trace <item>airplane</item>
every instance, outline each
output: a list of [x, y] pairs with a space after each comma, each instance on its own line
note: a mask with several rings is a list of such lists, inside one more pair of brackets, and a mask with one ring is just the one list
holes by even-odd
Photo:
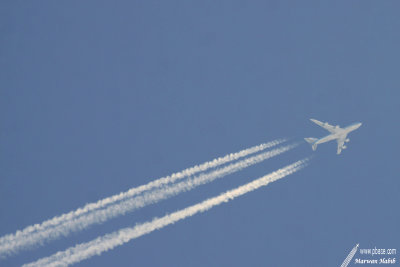
[[311, 144], [313, 151], [315, 151], [317, 147], [318, 144], [321, 144], [336, 139], [338, 145], [337, 148], [337, 154], [340, 154], [342, 150], [347, 148], [348, 147], [344, 145], [345, 142], [349, 142], [350, 140], [347, 136], [350, 132], [356, 130], [363, 124], [359, 122], [355, 123], [354, 123], [344, 128], [340, 128], [339, 125], [333, 126], [329, 124], [326, 122], [324, 123], [314, 119], [309, 119], [313, 122], [327, 130], [332, 134], [328, 135], [319, 139], [317, 138], [305, 138], [306, 141], [310, 144]]

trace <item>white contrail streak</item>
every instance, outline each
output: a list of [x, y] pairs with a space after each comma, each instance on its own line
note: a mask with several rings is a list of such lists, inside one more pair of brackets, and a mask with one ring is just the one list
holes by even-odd
[[[95, 211], [103, 209], [114, 204], [128, 199], [143, 192], [167, 185], [191, 176], [239, 159], [285, 142], [285, 139], [280, 139], [270, 142], [261, 144], [238, 152], [229, 154], [204, 163], [156, 180], [149, 183], [109, 197], [100, 200], [94, 203], [90, 203], [81, 208], [52, 218], [41, 223], [26, 227], [25, 229], [17, 231], [15, 234], [9, 234], [0, 238], [0, 258], [6, 256], [33, 245], [41, 245], [46, 241], [58, 238], [59, 236], [64, 235], [71, 231], [63, 232], [59, 230], [69, 223], [73, 224], [82, 217]], [[83, 229], [79, 227], [75, 229]]]
[[357, 250], [359, 246], [359, 244], [357, 244], [350, 252], [340, 267], [347, 267], [348, 265], [351, 261], [357, 251]]
[[102, 209], [96, 210], [85, 215], [51, 228], [47, 230], [32, 234], [17, 242], [8, 245], [7, 250], [14, 250], [24, 246], [31, 246], [45, 240], [50, 240], [62, 236], [66, 236], [72, 232], [82, 230], [94, 224], [102, 223], [108, 220], [145, 206], [178, 194], [182, 192], [190, 190], [198, 186], [212, 181], [243, 169], [285, 152], [297, 146], [297, 144], [291, 144], [247, 158], [237, 162], [215, 170], [208, 173], [202, 173], [195, 177], [167, 186], [151, 191], [147, 191], [140, 195], [118, 203], [114, 205], [110, 205]]
[[160, 218], [156, 218], [151, 221], [128, 228], [124, 228], [120, 230], [97, 238], [89, 242], [79, 244], [64, 251], [61, 251], [48, 257], [40, 259], [35, 262], [24, 265], [25, 267], [44, 266], [67, 266], [89, 258], [96, 255], [100, 255], [105, 252], [130, 241], [131, 240], [152, 232], [201, 212], [205, 212], [213, 207], [229, 201], [247, 193], [255, 190], [272, 182], [282, 178], [299, 170], [305, 166], [308, 159], [304, 159], [296, 162], [251, 182], [224, 193], [216, 197], [210, 198], [200, 203], [164, 216]]

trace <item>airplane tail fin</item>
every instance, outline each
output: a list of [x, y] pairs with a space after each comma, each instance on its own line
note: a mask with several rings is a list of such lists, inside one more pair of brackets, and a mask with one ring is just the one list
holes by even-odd
[[306, 142], [307, 141], [310, 145], [311, 144], [313, 151], [315, 151], [317, 147], [316, 141], [319, 139], [316, 138], [304, 138]]

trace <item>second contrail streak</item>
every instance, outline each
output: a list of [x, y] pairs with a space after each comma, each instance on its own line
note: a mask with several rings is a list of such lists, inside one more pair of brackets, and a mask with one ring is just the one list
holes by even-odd
[[38, 261], [24, 265], [25, 267], [42, 266], [67, 266], [81, 261], [115, 248], [134, 239], [194, 215], [198, 213], [205, 212], [213, 207], [229, 201], [247, 193], [255, 190], [270, 183], [293, 173], [299, 170], [305, 166], [308, 159], [304, 159], [296, 162], [260, 178], [237, 188], [226, 192], [218, 196], [206, 200], [200, 203], [164, 216], [160, 218], [156, 218], [151, 221], [128, 228], [124, 228], [120, 230], [97, 238], [89, 242], [85, 243], [79, 244], [64, 251], [61, 251], [48, 257], [40, 259]]

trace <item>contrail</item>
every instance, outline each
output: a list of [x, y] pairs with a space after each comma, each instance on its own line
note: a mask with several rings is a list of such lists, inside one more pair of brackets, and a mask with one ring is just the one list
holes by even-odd
[[340, 267], [347, 267], [350, 262], [354, 256], [357, 251], [357, 250], [359, 246], [359, 244], [357, 244], [350, 252], [344, 261], [341, 265]]
[[58, 225], [49, 229], [32, 234], [22, 239], [18, 240], [18, 242], [10, 243], [4, 246], [4, 250], [13, 251], [20, 249], [22, 247], [30, 246], [42, 242], [55, 239], [62, 236], [67, 236], [72, 232], [82, 230], [94, 224], [99, 224], [126, 213], [160, 201], [167, 198], [192, 189], [198, 186], [241, 170], [245, 168], [263, 161], [267, 159], [285, 152], [297, 146], [297, 144], [291, 144], [247, 158], [240, 161], [215, 170], [209, 173], [202, 173], [195, 177], [182, 181], [178, 183], [156, 189], [152, 191], [147, 191], [140, 195], [126, 200], [113, 205], [109, 205], [103, 209], [99, 209], [85, 215]]
[[224, 193], [216, 197], [210, 198], [202, 202], [159, 218], [154, 218], [152, 221], [140, 224], [133, 227], [124, 228], [112, 233], [101, 236], [89, 242], [79, 244], [62, 251], [56, 253], [48, 257], [40, 259], [35, 262], [24, 265], [25, 267], [44, 266], [67, 266], [89, 258], [96, 255], [100, 255], [105, 252], [139, 237], [199, 213], [207, 211], [213, 207], [229, 201], [247, 193], [255, 190], [270, 183], [293, 173], [305, 167], [308, 159], [303, 159], [251, 182]]
[[[73, 223], [80, 217], [118, 202], [123, 201], [141, 193], [150, 190], [170, 184], [180, 180], [222, 165], [264, 150], [285, 142], [285, 139], [278, 139], [273, 141], [242, 150], [236, 153], [232, 153], [184, 170], [162, 178], [152, 181], [147, 184], [133, 188], [127, 191], [100, 200], [96, 202], [87, 204], [83, 207], [73, 211], [54, 217], [39, 224], [32, 225], [18, 231], [14, 234], [9, 234], [0, 238], [0, 258], [6, 256], [33, 245], [41, 245], [47, 240], [55, 239], [64, 234], [58, 230], [69, 223]], [[54, 235], [50, 233], [59, 233]]]

